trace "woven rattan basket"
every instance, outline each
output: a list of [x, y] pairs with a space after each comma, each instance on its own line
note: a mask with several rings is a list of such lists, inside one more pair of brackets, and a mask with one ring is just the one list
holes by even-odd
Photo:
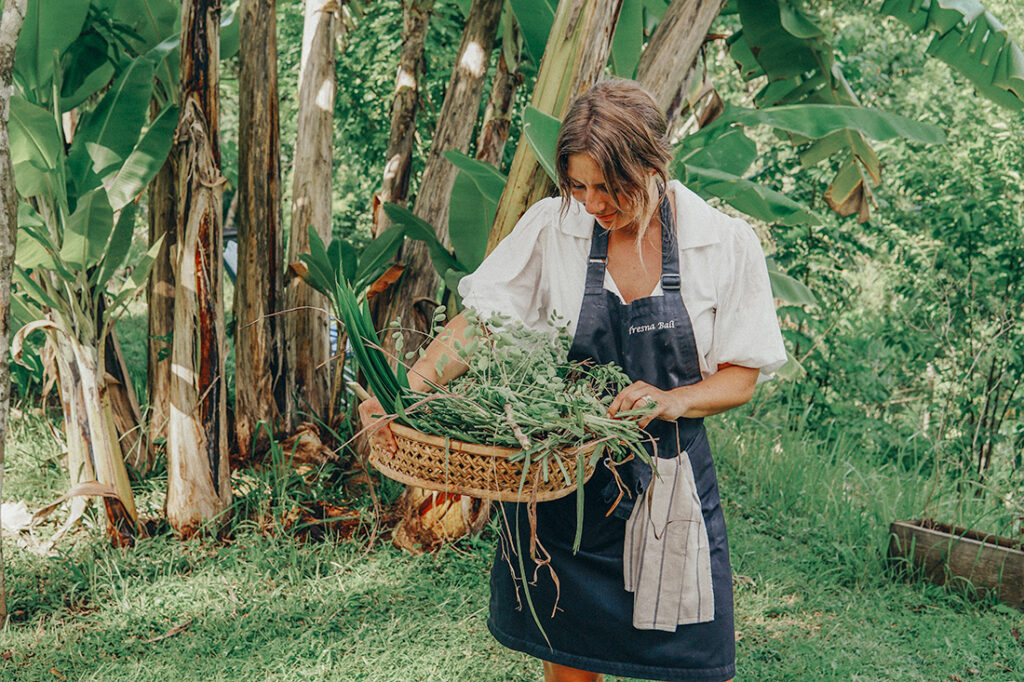
[[[508, 462], [508, 456], [518, 451], [510, 448], [472, 444], [423, 433], [393, 422], [390, 426], [397, 445], [397, 452], [393, 456], [371, 441], [370, 463], [383, 474], [402, 483], [433, 490], [507, 502], [547, 501], [566, 496], [576, 489], [578, 454], [591, 452], [597, 444], [586, 445], [564, 453], [562, 462], [573, 484], [568, 487], [560, 468], [555, 463], [549, 466], [547, 482], [540, 474], [540, 467], [530, 473], [521, 493], [522, 461]], [[584, 475], [585, 481], [593, 474], [593, 468], [587, 460]]]

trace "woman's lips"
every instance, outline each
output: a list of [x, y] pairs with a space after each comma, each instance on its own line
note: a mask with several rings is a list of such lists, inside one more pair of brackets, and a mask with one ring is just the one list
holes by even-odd
[[594, 215], [598, 220], [602, 222], [609, 222], [613, 219], [617, 212], [612, 212], [605, 215]]

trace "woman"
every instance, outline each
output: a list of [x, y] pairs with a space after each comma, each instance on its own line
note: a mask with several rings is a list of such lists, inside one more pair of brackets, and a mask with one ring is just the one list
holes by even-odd
[[[653, 411], [644, 424], [653, 438], [657, 477], [640, 461], [599, 465], [586, 487], [582, 542], [578, 553], [571, 552], [577, 517], [574, 496], [536, 505], [536, 536], [552, 570], [533, 572], [530, 556], [524, 557], [532, 602], [543, 632], [526, 606], [514, 548], [530, 546], [525, 505], [505, 505], [504, 533], [492, 568], [489, 630], [502, 644], [542, 659], [547, 682], [596, 681], [605, 673], [647, 679], [722, 682], [734, 676], [734, 635], [728, 546], [714, 469], [702, 419], [749, 401], [759, 374], [770, 374], [786, 360], [760, 244], [748, 224], [718, 212], [665, 173], [671, 156], [664, 119], [652, 98], [633, 81], [600, 82], [575, 102], [561, 125], [556, 157], [561, 198], [543, 199], [526, 212], [513, 231], [459, 288], [465, 304], [483, 316], [501, 312], [531, 327], [544, 328], [559, 316], [574, 336], [569, 358], [619, 363], [634, 382], [613, 399], [608, 414], [647, 405]], [[434, 342], [409, 374], [411, 382], [424, 389], [446, 344]], [[375, 401], [361, 406], [365, 423], [381, 411]], [[466, 368], [451, 362], [439, 381], [447, 382]], [[447, 326], [459, 338], [467, 323], [458, 316]], [[392, 446], [384, 429], [374, 436]]]

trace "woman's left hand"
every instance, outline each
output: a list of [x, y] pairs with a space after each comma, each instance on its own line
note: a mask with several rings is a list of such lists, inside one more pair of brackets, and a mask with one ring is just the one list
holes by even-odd
[[687, 407], [684, 402], [680, 391], [664, 391], [644, 381], [637, 381], [620, 392], [611, 403], [608, 409], [608, 417], [614, 417], [618, 412], [647, 407], [653, 408], [651, 412], [638, 420], [639, 427], [643, 428], [656, 418], [672, 422], [685, 414]]

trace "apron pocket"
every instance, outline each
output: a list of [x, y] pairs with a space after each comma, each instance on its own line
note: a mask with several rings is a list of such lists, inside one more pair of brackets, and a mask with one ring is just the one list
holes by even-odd
[[677, 458], [655, 460], [657, 473], [647, 490], [637, 502], [626, 526], [624, 553], [624, 589], [634, 593], [633, 626], [638, 629], [650, 629], [675, 632], [677, 625], [713, 621], [714, 606], [708, 537], [688, 455], [684, 450]]

